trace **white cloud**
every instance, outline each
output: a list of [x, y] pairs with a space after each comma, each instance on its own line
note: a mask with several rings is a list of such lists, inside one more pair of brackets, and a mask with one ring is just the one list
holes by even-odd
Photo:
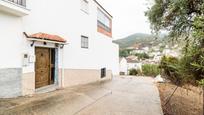
[[98, 2], [102, 4], [102, 6], [113, 15], [113, 36], [115, 39], [122, 38], [131, 34], [136, 33], [149, 33], [151, 32], [149, 23], [148, 22], [147, 17], [144, 16], [144, 12], [146, 11], [148, 6], [147, 5], [148, 1], [146, 0], [98, 0]]

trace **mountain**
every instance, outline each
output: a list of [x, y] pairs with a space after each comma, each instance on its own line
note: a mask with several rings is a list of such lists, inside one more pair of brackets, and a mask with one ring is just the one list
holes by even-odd
[[161, 41], [163, 41], [165, 37], [163, 36], [165, 35], [161, 35], [157, 38], [154, 36], [153, 35], [140, 33], [135, 33], [137, 34], [133, 34], [124, 38], [113, 41], [114, 43], [119, 44], [120, 48], [120, 49], [124, 49], [125, 48], [130, 47], [136, 44], [139, 44], [143, 46], [148, 46], [155, 45], [161, 43]]

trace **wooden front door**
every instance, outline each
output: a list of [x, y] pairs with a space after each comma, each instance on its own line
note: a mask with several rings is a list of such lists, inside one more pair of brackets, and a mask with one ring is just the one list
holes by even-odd
[[51, 64], [50, 61], [51, 63], [50, 58], [50, 49], [48, 48], [36, 48], [35, 52], [36, 56], [35, 71], [35, 88], [39, 88], [45, 86], [50, 85], [50, 75], [51, 77], [50, 73], [51, 74], [50, 70], [51, 72], [50, 67]]

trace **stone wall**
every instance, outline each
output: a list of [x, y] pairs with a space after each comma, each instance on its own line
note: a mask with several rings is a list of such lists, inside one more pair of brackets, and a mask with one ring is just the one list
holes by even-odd
[[22, 92], [21, 91], [21, 83], [22, 69], [20, 68], [7, 68], [5, 69], [0, 69], [0, 98], [9, 98], [14, 97], [21, 96]]

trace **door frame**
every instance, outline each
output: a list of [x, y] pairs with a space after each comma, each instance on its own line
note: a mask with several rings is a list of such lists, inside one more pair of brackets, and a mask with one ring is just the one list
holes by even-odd
[[[58, 52], [59, 54], [58, 48], [54, 47], [49, 47], [39, 46], [35, 46], [34, 49], [34, 53], [36, 57], [36, 48], [44, 48], [49, 49], [50, 55], [49, 56], [50, 60], [49, 75], [49, 85], [38, 88], [36, 88], [34, 89], [38, 89], [52, 85], [59, 85], [58, 84], [58, 73], [59, 75], [58, 70], [59, 70], [58, 67], [59, 66], [58, 63], [59, 59], [58, 61], [59, 57], [58, 59]], [[51, 84], [51, 49], [54, 49], [55, 53], [54, 68], [55, 68], [54, 71], [54, 76], [53, 81], [54, 79], [53, 84]], [[36, 62], [35, 61], [34, 68], [35, 73], [36, 71], [36, 67], [35, 66]], [[36, 79], [35, 80], [35, 86], [36, 84]], [[36, 78], [36, 74], [35, 77]]]

